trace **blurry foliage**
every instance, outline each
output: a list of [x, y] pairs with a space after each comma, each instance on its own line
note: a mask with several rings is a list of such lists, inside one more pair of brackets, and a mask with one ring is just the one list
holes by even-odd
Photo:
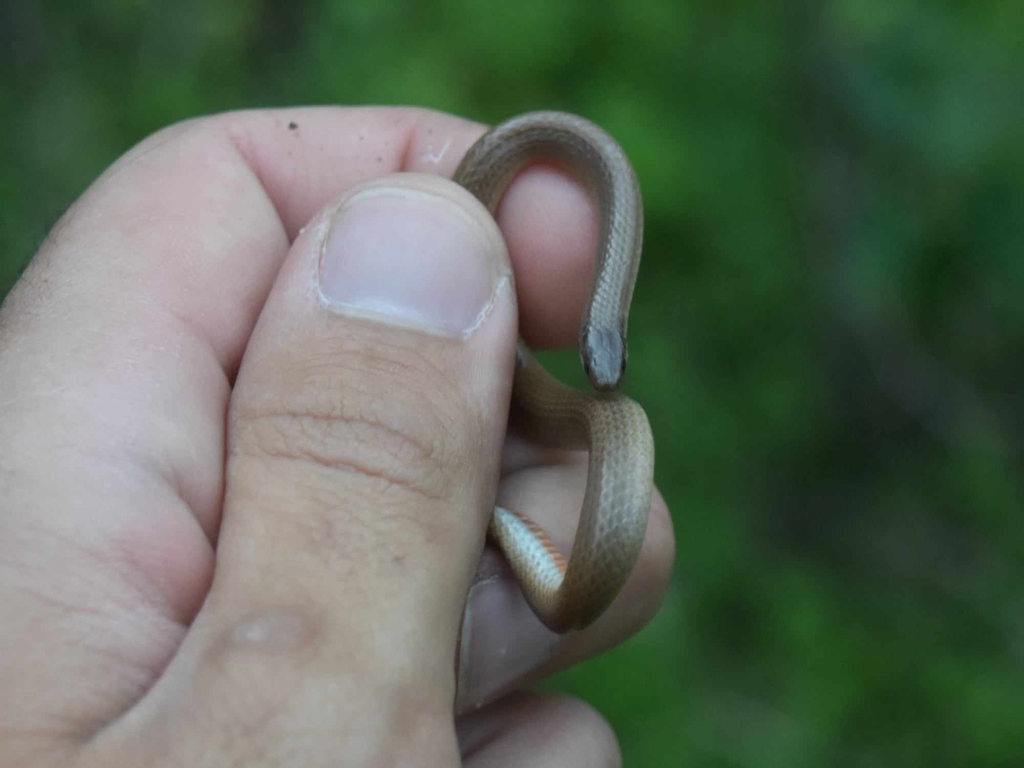
[[532, 108], [558, 108], [586, 114], [617, 135], [636, 164], [647, 209], [646, 254], [634, 310], [628, 391], [647, 406], [657, 433], [659, 485], [673, 510], [679, 554], [673, 589], [655, 623], [624, 647], [562, 675], [555, 683], [589, 699], [612, 721], [629, 766], [997, 766], [1024, 760], [1024, 482], [1024, 143], [1020, 139], [1024, 106], [1024, 4], [1013, 0], [975, 2], [863, 0], [764, 2], [642, 0], [493, 3], [483, 0], [242, 2], [238, 0], [39, 2], [0, 2], [0, 289], [9, 284], [61, 211], [105, 166], [147, 133], [189, 116], [239, 107], [319, 103], [418, 103], [492, 122]]

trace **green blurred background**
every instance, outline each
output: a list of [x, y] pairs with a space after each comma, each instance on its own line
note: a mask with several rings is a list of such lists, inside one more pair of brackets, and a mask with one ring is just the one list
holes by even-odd
[[673, 587], [657, 620], [624, 647], [560, 676], [554, 684], [587, 698], [613, 722], [629, 766], [987, 766], [1024, 764], [1024, 487], [1021, 476], [1024, 436], [1024, 2], [994, 2], [623, 0], [610, 1], [324, 0], [243, 2], [231, 0], [46, 2], [2, 0], [0, 9], [0, 296], [9, 286], [58, 215], [107, 164], [148, 133], [189, 116], [235, 108], [320, 103], [421, 104], [491, 122], [534, 108], [559, 108], [590, 116], [619, 139], [635, 163], [647, 204], [646, 254], [635, 303], [628, 389], [650, 412], [658, 441], [658, 481], [674, 513], [679, 552]]

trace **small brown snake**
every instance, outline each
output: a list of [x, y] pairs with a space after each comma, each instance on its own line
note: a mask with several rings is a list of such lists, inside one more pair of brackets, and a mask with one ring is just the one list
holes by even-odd
[[467, 152], [453, 179], [474, 194], [495, 215], [505, 190], [519, 172], [534, 161], [547, 159], [562, 163], [591, 191], [599, 210], [600, 228], [594, 283], [581, 322], [579, 345], [583, 366], [596, 392], [584, 393], [564, 386], [545, 370], [520, 338], [517, 348], [511, 419], [526, 437], [548, 446], [573, 450], [589, 449], [588, 477], [581, 515], [569, 560], [560, 554], [540, 527], [523, 514], [496, 506], [488, 534], [503, 552], [533, 611], [548, 628], [558, 633], [586, 627], [605, 611], [626, 581], [640, 553], [645, 535], [653, 487], [654, 443], [646, 413], [636, 402], [614, 392], [625, 366], [627, 317], [640, 259], [643, 227], [641, 198], [634, 172], [621, 147], [603, 130], [583, 118], [560, 112], [533, 112], [513, 118], [487, 131]]

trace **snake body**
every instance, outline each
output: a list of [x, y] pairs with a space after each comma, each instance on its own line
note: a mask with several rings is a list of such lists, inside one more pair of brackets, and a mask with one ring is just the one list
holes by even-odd
[[589, 449], [588, 478], [578, 528], [568, 561], [553, 545], [544, 530], [521, 512], [495, 507], [488, 534], [501, 549], [535, 614], [551, 631], [560, 632], [584, 628], [604, 612], [621, 589], [639, 556], [645, 536], [653, 486], [654, 444], [648, 419], [640, 405], [614, 391], [625, 368], [627, 319], [641, 253], [643, 223], [641, 198], [633, 169], [620, 146], [598, 126], [578, 116], [557, 112], [534, 112], [515, 117], [492, 128], [470, 148], [453, 176], [495, 214], [505, 191], [520, 170], [540, 159], [563, 163], [590, 190], [599, 210], [600, 228], [594, 281], [578, 334], [581, 359], [595, 392], [583, 393], [563, 385], [542, 367], [522, 340], [518, 341], [510, 417], [526, 437], [548, 446], [573, 450]]

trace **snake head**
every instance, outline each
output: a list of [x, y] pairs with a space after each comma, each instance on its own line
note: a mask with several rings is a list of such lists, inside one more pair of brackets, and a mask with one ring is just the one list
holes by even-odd
[[586, 329], [580, 345], [581, 357], [585, 371], [592, 385], [599, 390], [606, 391], [616, 389], [626, 366], [627, 352], [624, 330], [619, 328], [597, 327], [591, 326]]

